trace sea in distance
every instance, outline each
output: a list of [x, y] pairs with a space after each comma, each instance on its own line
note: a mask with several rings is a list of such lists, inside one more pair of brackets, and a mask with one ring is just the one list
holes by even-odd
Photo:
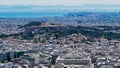
[[39, 12], [35, 13], [29, 12], [30, 13], [24, 12], [12, 12], [9, 13], [7, 12], [8, 13], [4, 12], [1, 13], [0, 11], [0, 18], [37, 18], [50, 17], [60, 17], [65, 16], [63, 15], [67, 13], [61, 12]]

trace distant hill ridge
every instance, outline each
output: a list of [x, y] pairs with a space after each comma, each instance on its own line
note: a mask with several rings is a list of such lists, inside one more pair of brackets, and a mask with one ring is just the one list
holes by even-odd
[[33, 21], [29, 23], [21, 27], [27, 28], [25, 27], [62, 27], [66, 25], [60, 24], [55, 24], [43, 21]]
[[45, 21], [33, 21], [23, 26], [23, 27], [27, 27], [36, 26], [42, 25], [40, 24], [45, 23]]

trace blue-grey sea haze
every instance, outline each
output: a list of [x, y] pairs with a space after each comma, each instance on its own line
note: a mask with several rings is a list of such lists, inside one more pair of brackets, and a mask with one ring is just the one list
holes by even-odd
[[48, 17], [59, 16], [63, 16], [63, 15], [68, 13], [71, 12], [118, 12], [120, 11], [120, 7], [119, 7], [120, 5], [110, 5], [94, 4], [86, 4], [88, 5], [74, 6], [59, 6], [61, 5], [53, 6], [40, 6], [36, 5], [38, 6], [34, 5], [14, 5], [10, 6], [4, 5], [0, 5], [0, 17], [8, 17], [6, 18], [11, 17], [24, 17], [22, 18], [26, 17], [24, 18], [28, 17], [27, 18], [31, 17], [35, 18], [38, 17], [36, 18], [41, 17]]

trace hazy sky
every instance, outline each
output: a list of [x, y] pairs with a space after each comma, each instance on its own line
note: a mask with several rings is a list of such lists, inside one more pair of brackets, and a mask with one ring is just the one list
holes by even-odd
[[111, 5], [120, 4], [120, 0], [0, 0], [0, 5], [67, 5], [71, 6], [69, 5], [75, 6], [87, 4], [106, 4]]

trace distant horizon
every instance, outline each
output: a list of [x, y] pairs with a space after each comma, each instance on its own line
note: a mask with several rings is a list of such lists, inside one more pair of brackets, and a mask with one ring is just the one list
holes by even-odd
[[75, 6], [69, 5], [70, 6], [60, 5], [41, 5], [43, 6], [37, 5], [13, 5], [9, 6], [5, 5], [0, 5], [0, 12], [18, 12], [16, 11], [23, 12], [31, 12], [36, 11], [34, 12], [41, 11], [79, 11], [83, 10], [86, 11], [90, 10], [101, 11], [106, 11], [104, 10], [109, 11], [120, 11], [120, 6], [119, 8], [120, 5], [118, 4], [114, 5], [110, 5], [98, 4], [86, 4], [84, 5], [79, 6]]
[[100, 6], [98, 7], [103, 6], [111, 6], [120, 7], [120, 4], [89, 4], [77, 5], [48, 5], [50, 4], [46, 5], [25, 5], [27, 4], [19, 5], [21, 4], [15, 5], [1, 5], [0, 3], [0, 7], [3, 6], [8, 6], [6, 7], [15, 6], [37, 6], [41, 7], [46, 6], [54, 7], [57, 6], [55, 7], [60, 6], [65, 7], [69, 6], [74, 7], [87, 6], [94, 6], [95, 8], [95, 5]]
[[56, 16], [61, 16], [67, 13], [74, 12], [120, 12], [120, 4], [113, 5], [112, 3], [112, 5], [96, 4], [87, 4], [76, 6], [78, 5], [24, 5], [26, 4], [21, 5], [17, 4], [19, 5], [1, 5], [0, 3], [0, 17], [33, 17], [31, 16], [38, 17], [44, 17], [45, 15], [45, 17], [49, 16], [47, 17], [51, 16], [49, 17]]
[[120, 4], [120, 0], [99, 0], [101, 1], [95, 0], [28, 0], [30, 1], [26, 0], [27, 1], [23, 0], [0, 0], [0, 5], [9, 5], [7, 6], [14, 5], [44, 5], [42, 6], [47, 5], [62, 5], [66, 6], [64, 5], [69, 6], [79, 6], [87, 4], [98, 4], [111, 5]]

